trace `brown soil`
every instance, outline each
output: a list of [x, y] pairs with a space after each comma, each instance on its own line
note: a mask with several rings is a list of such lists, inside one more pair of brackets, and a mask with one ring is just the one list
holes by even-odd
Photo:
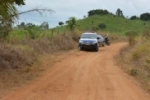
[[126, 43], [115, 43], [117, 44], [113, 44], [110, 46], [100, 47], [99, 52], [83, 51], [73, 53], [67, 56], [66, 57], [65, 59], [61, 60], [52, 66], [49, 64], [44, 64], [51, 67], [40, 77], [36, 80], [27, 85], [22, 87], [3, 97], [1, 100], [149, 100], [146, 95], [145, 91], [142, 90], [131, 77], [126, 74], [115, 64], [114, 59], [114, 55], [116, 55], [122, 47], [126, 45]]

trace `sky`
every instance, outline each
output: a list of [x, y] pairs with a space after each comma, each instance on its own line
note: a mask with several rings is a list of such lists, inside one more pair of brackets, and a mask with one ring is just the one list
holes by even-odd
[[53, 12], [51, 13], [45, 13], [41, 16], [39, 13], [35, 12], [27, 13], [19, 16], [19, 19], [17, 23], [18, 24], [22, 22], [28, 23], [30, 22], [34, 24], [39, 25], [44, 22], [44, 21], [49, 23], [49, 26], [50, 28], [58, 26], [58, 23], [61, 21], [65, 23], [67, 19], [71, 17], [75, 17], [78, 19], [82, 19], [83, 17], [88, 15], [88, 11], [95, 9], [105, 9], [115, 14], [117, 9], [120, 8], [123, 12], [124, 16], [129, 18], [134, 15], [139, 16], [141, 16], [139, 15], [146, 12], [150, 12], [150, 8], [149, 3], [150, 5], [150, 0], [25, 0], [25, 3], [26, 5], [18, 7], [17, 7], [19, 12], [25, 11], [28, 10], [35, 8], [44, 8], [53, 10]]

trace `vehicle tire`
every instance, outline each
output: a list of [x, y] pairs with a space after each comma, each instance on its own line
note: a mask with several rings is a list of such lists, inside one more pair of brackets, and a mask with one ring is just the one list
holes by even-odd
[[98, 46], [95, 50], [97, 53], [99, 51], [99, 47]]
[[106, 45], [102, 44], [102, 48], [103, 47]]

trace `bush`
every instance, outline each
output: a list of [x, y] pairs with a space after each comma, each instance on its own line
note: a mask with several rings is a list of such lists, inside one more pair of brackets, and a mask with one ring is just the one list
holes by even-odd
[[70, 50], [74, 48], [74, 42], [72, 38], [75, 37], [75, 38], [78, 36], [71, 36], [71, 34], [61, 34], [51, 38], [47, 37], [32, 39], [26, 39], [19, 42], [18, 41], [10, 43], [7, 42], [3, 43], [0, 42], [0, 70], [15, 69], [17, 69], [26, 66], [31, 66], [35, 61], [37, 56], [35, 55], [50, 54], [51, 54], [58, 51], [65, 50]]
[[135, 38], [138, 34], [137, 33], [133, 31], [128, 31], [130, 32], [126, 32], [125, 34], [128, 38], [129, 44], [131, 46], [135, 45], [136, 41]]
[[27, 65], [29, 66], [33, 64], [36, 59], [35, 58], [35, 53], [32, 51], [26, 46], [22, 47], [23, 46], [16, 46], [8, 45], [0, 43], [1, 47], [0, 48], [0, 70], [11, 69], [15, 69], [23, 66], [27, 66]]
[[150, 37], [150, 30], [148, 29], [147, 29], [142, 33], [144, 34], [142, 34], [144, 38], [149, 39]]
[[97, 26], [101, 29], [105, 29], [106, 27], [107, 26], [103, 23], [101, 23]]
[[138, 74], [138, 70], [136, 69], [132, 69], [130, 75], [135, 76], [139, 75]]

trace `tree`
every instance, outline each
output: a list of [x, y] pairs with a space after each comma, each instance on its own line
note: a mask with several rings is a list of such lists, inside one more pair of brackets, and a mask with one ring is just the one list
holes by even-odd
[[12, 15], [16, 15], [18, 12], [15, 5], [21, 6], [19, 5], [25, 5], [24, 0], [1, 0], [0, 3], [0, 37], [6, 37], [7, 36], [9, 31], [11, 30], [12, 24], [14, 21], [18, 16], [10, 16]]
[[35, 11], [40, 13], [41, 14], [46, 11], [51, 12], [53, 11], [49, 9], [37, 9], [37, 8], [22, 12], [18, 12], [17, 7], [16, 9], [16, 5], [21, 6], [21, 5], [25, 5], [25, 1], [24, 3], [25, 0], [0, 0], [0, 37], [3, 38], [1, 37], [6, 37], [9, 33], [12, 28], [13, 22], [14, 24], [19, 15], [26, 13]]
[[116, 16], [120, 17], [124, 17], [122, 10], [121, 10], [118, 8], [116, 12]]
[[65, 24], [62, 22], [57, 23], [61, 26]]
[[136, 16], [132, 16], [131, 15], [130, 20], [134, 20], [139, 18]]
[[20, 26], [24, 28], [25, 27], [25, 23], [23, 22], [21, 22]]
[[23, 22], [21, 22], [19, 26], [18, 24], [17, 27], [19, 29], [24, 29], [25, 27], [25, 23]]
[[78, 26], [80, 25], [77, 25], [77, 19], [74, 17], [70, 17], [68, 21], [67, 22], [67, 28], [72, 31], [74, 31], [74, 29]]
[[48, 30], [49, 29], [49, 25], [48, 22], [43, 22], [40, 26], [41, 29], [44, 30]]
[[86, 18], [86, 15], [84, 15], [83, 18]]
[[150, 20], [150, 13], [144, 13], [140, 15], [140, 19], [144, 21]]
[[27, 23], [26, 26], [26, 28], [33, 28], [35, 25], [31, 23]]
[[101, 9], [97, 9], [95, 10], [91, 10], [88, 12], [88, 16], [97, 15], [106, 15], [111, 13], [106, 10]]

